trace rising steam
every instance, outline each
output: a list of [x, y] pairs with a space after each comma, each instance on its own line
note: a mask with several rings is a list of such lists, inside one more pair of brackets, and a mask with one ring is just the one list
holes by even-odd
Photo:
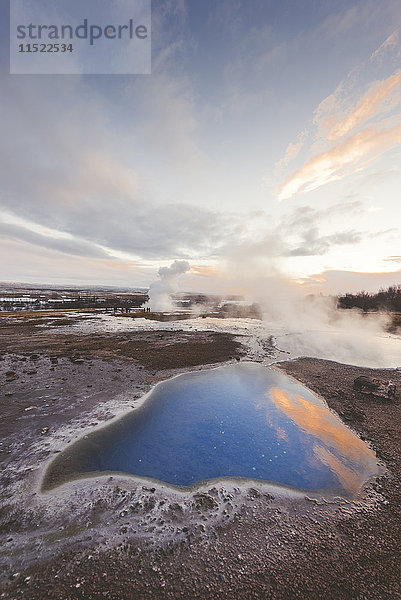
[[148, 292], [149, 298], [147, 305], [152, 311], [169, 311], [174, 308], [172, 299], [172, 295], [178, 290], [178, 281], [180, 276], [189, 271], [190, 265], [186, 260], [176, 260], [168, 267], [160, 267], [158, 271], [159, 280], [156, 281], [151, 284]]
[[280, 260], [273, 257], [259, 257], [243, 248], [228, 263], [224, 276], [228, 287], [239, 289], [250, 303], [256, 302], [261, 310], [266, 331], [275, 336], [279, 346], [294, 356], [304, 355], [330, 359], [346, 363], [380, 367], [401, 367], [401, 341], [399, 336], [389, 336], [386, 330], [390, 317], [382, 313], [365, 314], [358, 309], [348, 310], [338, 310], [336, 297], [306, 295], [301, 286], [280, 269]]

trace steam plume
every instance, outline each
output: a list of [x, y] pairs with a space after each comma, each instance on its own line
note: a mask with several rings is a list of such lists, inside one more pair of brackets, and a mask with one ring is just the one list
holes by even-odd
[[160, 267], [158, 271], [159, 279], [151, 284], [148, 292], [149, 298], [148, 306], [150, 307], [152, 311], [167, 311], [172, 310], [173, 306], [172, 300], [172, 296], [177, 290], [179, 277], [190, 269], [190, 264], [184, 260], [176, 260], [168, 267]]
[[388, 367], [400, 366], [400, 339], [390, 339], [386, 330], [389, 320], [388, 315], [375, 313], [367, 316], [357, 309], [349, 310], [338, 310], [336, 298], [324, 296], [306, 296], [301, 287], [280, 269], [280, 258], [271, 243], [271, 253], [257, 254], [252, 247], [241, 246], [241, 253], [234, 252], [231, 259], [227, 264], [225, 275], [227, 286], [241, 291], [249, 302], [258, 302], [262, 312], [266, 330], [277, 337], [278, 345], [295, 356], [300, 355], [315, 356], [352, 364], [359, 364], [367, 366]]

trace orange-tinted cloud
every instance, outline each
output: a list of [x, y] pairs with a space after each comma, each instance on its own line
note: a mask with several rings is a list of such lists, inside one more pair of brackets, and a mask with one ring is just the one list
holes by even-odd
[[218, 277], [220, 274], [220, 270], [217, 268], [212, 266], [206, 265], [191, 265], [190, 272], [190, 273], [194, 275], [198, 275], [204, 277]]
[[310, 293], [319, 294], [317, 293], [335, 294], [348, 292], [353, 293], [364, 290], [368, 292], [377, 292], [380, 287], [386, 287], [397, 284], [401, 281], [401, 270], [386, 272], [362, 272], [334, 270], [329, 270], [319, 273], [310, 275], [309, 277], [302, 280], [302, 286]]
[[365, 443], [356, 436], [347, 428], [332, 414], [328, 410], [324, 405], [315, 404], [307, 400], [301, 396], [290, 394], [279, 388], [272, 388], [271, 394], [276, 405], [292, 420], [296, 423], [298, 427], [311, 434], [325, 445], [333, 449], [342, 456], [358, 461], [366, 459], [371, 460], [375, 460], [373, 452], [367, 447]]
[[368, 119], [375, 116], [384, 110], [394, 106], [400, 101], [401, 83], [401, 70], [398, 70], [395, 74], [385, 80], [377, 82], [366, 94], [365, 93], [353, 109], [343, 118], [336, 116], [326, 118], [321, 124], [321, 128], [327, 132], [325, 136], [328, 141], [334, 141], [346, 135]]
[[[302, 430], [313, 437], [313, 455], [308, 457], [308, 462], [312, 461], [313, 468], [318, 468], [320, 464], [315, 464], [315, 459], [327, 466], [336, 476], [346, 490], [354, 493], [358, 491], [365, 479], [366, 472], [370, 473], [376, 470], [376, 457], [366, 444], [355, 435], [332, 413], [322, 404], [316, 404], [299, 395], [293, 394], [279, 388], [273, 388], [265, 394], [266, 398], [271, 398], [277, 407]], [[266, 409], [266, 420], [269, 425], [276, 430], [277, 437], [284, 440], [288, 439], [285, 431], [279, 427], [271, 415], [271, 411]], [[257, 405], [260, 410], [264, 407], [262, 402]]]
[[336, 145], [329, 150], [314, 157], [298, 170], [284, 183], [279, 192], [278, 199], [283, 200], [288, 199], [299, 193], [313, 190], [325, 184], [342, 178], [346, 175], [361, 168], [362, 163], [372, 159], [401, 143], [401, 123], [389, 128], [383, 127], [383, 122], [378, 125], [366, 128], [352, 135]]

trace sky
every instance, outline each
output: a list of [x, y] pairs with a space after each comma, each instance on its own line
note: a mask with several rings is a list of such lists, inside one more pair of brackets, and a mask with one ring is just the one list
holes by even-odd
[[334, 294], [365, 289], [371, 291], [401, 282], [401, 13], [399, 0], [152, 0], [152, 71], [151, 75], [9, 75], [9, 7], [5, 0], [0, 4], [0, 248], [1, 256], [0, 281], [86, 285], [148, 286], [157, 276], [157, 269], [183, 259], [192, 265], [183, 282], [185, 290], [217, 292], [244, 291], [244, 274], [252, 272], [256, 279], [279, 275], [308, 293]]

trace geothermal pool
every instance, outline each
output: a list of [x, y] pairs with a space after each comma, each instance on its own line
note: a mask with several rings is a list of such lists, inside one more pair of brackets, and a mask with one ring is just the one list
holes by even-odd
[[252, 363], [243, 363], [209, 370], [181, 375], [158, 385], [149, 393], [141, 406], [108, 425], [84, 437], [58, 456], [48, 467], [43, 484], [43, 490], [49, 490], [67, 481], [103, 472], [116, 472], [155, 480], [176, 486], [189, 487], [203, 481], [221, 477], [255, 479], [295, 488], [349, 495], [356, 494], [367, 480], [382, 471], [373, 451], [337, 418], [317, 396], [289, 377], [270, 368]]

